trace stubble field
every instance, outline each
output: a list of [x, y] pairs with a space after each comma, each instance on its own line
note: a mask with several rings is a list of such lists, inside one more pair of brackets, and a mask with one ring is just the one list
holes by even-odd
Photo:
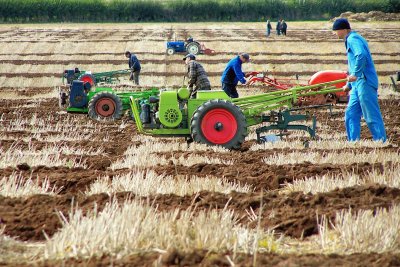
[[[181, 55], [165, 56], [165, 41], [175, 35], [180, 40], [190, 35], [218, 53], [212, 56], [202, 55], [198, 57], [209, 74], [213, 88], [219, 89], [219, 78], [227, 61], [238, 52], [246, 51], [251, 55], [252, 63], [244, 66], [244, 70], [266, 71], [277, 78], [293, 78], [296, 73], [305, 81], [317, 71], [330, 69], [347, 70], [343, 43], [335, 39], [330, 30], [330, 23], [318, 22], [289, 23], [288, 36], [265, 37], [264, 24], [254, 23], [186, 24], [86, 24], [0, 25], [0, 264], [12, 266], [44, 265], [93, 266], [160, 266], [167, 265], [190, 266], [305, 266], [400, 266], [400, 260], [400, 109], [400, 95], [389, 88], [389, 76], [399, 70], [400, 40], [399, 22], [375, 23], [357, 23], [353, 25], [369, 42], [381, 83], [380, 102], [389, 141], [383, 144], [370, 141], [370, 133], [363, 122], [362, 142], [346, 143], [343, 119], [345, 104], [335, 106], [333, 115], [325, 110], [314, 111], [318, 119], [318, 141], [311, 141], [308, 149], [301, 142], [308, 136], [300, 132], [294, 132], [283, 141], [258, 145], [255, 141], [255, 133], [251, 132], [240, 150], [236, 151], [196, 144], [187, 145], [183, 138], [164, 139], [139, 135], [133, 122], [126, 115], [121, 121], [105, 123], [91, 120], [84, 114], [69, 114], [58, 108], [57, 90], [63, 70], [75, 67], [96, 72], [126, 68], [125, 49], [137, 54], [142, 63], [142, 87], [179, 87], [185, 72]], [[240, 94], [248, 94], [263, 91], [262, 86], [241, 89]], [[121, 82], [124, 89], [130, 85], [126, 79]]]

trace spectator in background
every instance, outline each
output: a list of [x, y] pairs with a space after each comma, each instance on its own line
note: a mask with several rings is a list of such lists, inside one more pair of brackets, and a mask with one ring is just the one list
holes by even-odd
[[282, 35], [286, 36], [287, 27], [287, 23], [283, 20], [282, 19], [281, 26], [281, 31]]
[[134, 82], [134, 84], [139, 85], [139, 77], [141, 69], [141, 67], [140, 63], [138, 59], [134, 54], [129, 51], [127, 51], [126, 50], [125, 55], [128, 59], [128, 61], [129, 69], [131, 70], [130, 79], [128, 79]]
[[277, 21], [276, 30], [277, 35], [280, 35], [281, 33], [281, 19], [280, 19]]
[[270, 21], [271, 20], [267, 20], [267, 27], [266, 36], [269, 37], [271, 32], [272, 27]]

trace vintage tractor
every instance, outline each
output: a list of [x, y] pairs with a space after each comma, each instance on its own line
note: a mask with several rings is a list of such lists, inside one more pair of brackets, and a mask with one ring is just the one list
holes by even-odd
[[98, 85], [96, 84], [103, 83], [111, 84], [118, 81], [118, 77], [122, 75], [127, 75], [131, 71], [128, 69], [112, 71], [105, 72], [93, 73], [91, 71], [87, 71], [79, 70], [79, 68], [74, 68], [76, 69], [65, 70], [63, 76], [63, 84], [70, 85], [74, 80], [78, 80], [83, 82], [87, 82], [91, 84], [91, 86]]
[[113, 120], [120, 119], [126, 110], [130, 110], [129, 98], [137, 99], [141, 103], [145, 103], [149, 98], [151, 96], [157, 96], [160, 91], [156, 88], [147, 91], [127, 92], [117, 92], [108, 87], [92, 87], [90, 83], [78, 80], [76, 80], [71, 82], [68, 89], [60, 89], [59, 96], [59, 103], [61, 108], [66, 108], [67, 112], [82, 113], [87, 113], [92, 119], [101, 120], [99, 119]]
[[[294, 129], [307, 131], [311, 137], [315, 137], [316, 119], [308, 114], [292, 114], [292, 106], [299, 98], [317, 95], [324, 95], [341, 91], [333, 84], [342, 83], [345, 79], [325, 83], [303, 86], [256, 95], [232, 99], [227, 96], [224, 91], [198, 91], [195, 99], [190, 99], [189, 89], [184, 88], [172, 91], [162, 91], [158, 97], [149, 97], [149, 103], [142, 104], [135, 97], [130, 98], [132, 111], [138, 131], [142, 133], [157, 136], [180, 136], [199, 143], [221, 146], [230, 149], [236, 149], [240, 147], [248, 133], [248, 127], [269, 122], [269, 126], [260, 127], [256, 130], [258, 142], [263, 140], [262, 133], [271, 130], [278, 130], [285, 131]], [[312, 126], [290, 123], [309, 119], [313, 120]]]
[[202, 44], [196, 41], [191, 37], [190, 37], [185, 41], [168, 41], [166, 44], [166, 48], [167, 46], [166, 52], [168, 55], [172, 55], [176, 53], [188, 53], [196, 55], [201, 54], [211, 55], [215, 53], [215, 51], [207, 48]]
[[[293, 82], [293, 79], [283, 80], [278, 80], [274, 78], [269, 77], [263, 73], [257, 72], [250, 72], [245, 76], [248, 76], [248, 84], [251, 85], [258, 84], [260, 83], [271, 89], [285, 90], [299, 85], [306, 85], [304, 84], [298, 84], [298, 76], [296, 76], [296, 82]], [[330, 93], [326, 95], [320, 95], [310, 96], [306, 98], [301, 99], [303, 105], [312, 105], [328, 103], [348, 102], [348, 93], [343, 91], [338, 91], [340, 92]], [[344, 71], [330, 70], [320, 71], [314, 74], [308, 81], [308, 85], [312, 85], [331, 81], [346, 78], [348, 74]], [[342, 88], [345, 84], [344, 82], [334, 85], [338, 88]]]

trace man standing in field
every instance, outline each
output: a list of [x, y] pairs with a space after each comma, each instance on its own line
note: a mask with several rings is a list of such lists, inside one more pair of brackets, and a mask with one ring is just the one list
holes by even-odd
[[277, 21], [276, 30], [277, 35], [280, 35], [281, 33], [281, 19], [280, 19]]
[[130, 79], [128, 79], [134, 82], [134, 84], [139, 85], [139, 77], [141, 69], [141, 67], [140, 63], [138, 59], [134, 54], [129, 51], [127, 51], [126, 50], [125, 55], [128, 59], [128, 61], [129, 69], [131, 70]]
[[267, 27], [266, 36], [269, 37], [271, 32], [272, 27], [270, 21], [271, 20], [267, 20]]
[[287, 23], [283, 20], [282, 19], [281, 26], [281, 31], [282, 35], [286, 36], [287, 27]]
[[356, 141], [360, 139], [361, 124], [360, 126], [361, 117], [363, 116], [375, 141], [386, 141], [386, 134], [382, 117], [378, 101], [378, 79], [377, 75], [367, 41], [360, 35], [351, 29], [348, 19], [340, 18], [333, 23], [333, 30], [340, 39], [344, 40], [348, 59], [348, 68], [349, 76], [347, 77], [348, 83], [342, 88], [346, 91], [351, 90], [348, 105], [345, 114], [345, 123], [347, 135], [349, 141]]
[[202, 90], [211, 90], [211, 86], [206, 73], [202, 65], [196, 61], [196, 57], [192, 54], [188, 54], [182, 59], [184, 60], [187, 67], [187, 75], [189, 79], [188, 83], [188, 87], [190, 90], [190, 94], [191, 98], [196, 98], [197, 92], [197, 91]]
[[239, 96], [236, 87], [239, 81], [243, 84], [246, 84], [245, 73], [242, 72], [242, 64], [250, 61], [249, 55], [246, 53], [241, 53], [241, 54], [230, 60], [227, 65], [222, 75], [221, 81], [222, 83], [222, 88], [229, 97], [234, 98], [238, 98]]

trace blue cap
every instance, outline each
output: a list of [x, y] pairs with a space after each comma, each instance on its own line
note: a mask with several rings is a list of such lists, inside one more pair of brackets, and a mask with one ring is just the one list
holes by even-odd
[[332, 28], [333, 31], [344, 29], [351, 29], [350, 26], [350, 25], [347, 19], [345, 18], [340, 18], [336, 20], [335, 21]]
[[190, 58], [191, 60], [195, 60], [196, 59], [195, 55], [191, 54], [187, 54], [183, 59], [184, 61], [186, 58]]

